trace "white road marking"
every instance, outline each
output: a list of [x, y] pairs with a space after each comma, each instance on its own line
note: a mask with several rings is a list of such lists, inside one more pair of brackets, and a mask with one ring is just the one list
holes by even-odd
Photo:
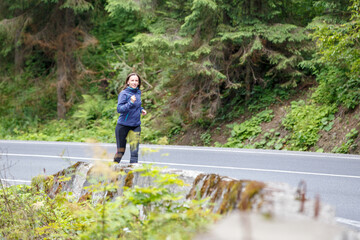
[[[349, 178], [360, 179], [360, 176], [351, 175], [331, 174], [324, 173], [308, 172], [293, 171], [273, 169], [246, 168], [233, 167], [225, 166], [207, 165], [187, 164], [176, 163], [164, 162], [160, 162], [142, 161], [142, 163], [148, 163], [162, 165], [182, 166], [191, 167], [211, 168], [220, 169], [224, 169], [239, 170], [248, 171], [267, 172], [282, 173], [291, 174], [308, 175], [323, 176], [332, 177]], [[77, 157], [63, 156], [46, 155], [24, 154], [1, 153], [0, 154], [1, 155], [7, 156], [30, 157], [50, 158], [63, 159], [85, 160], [92, 161], [112, 161], [112, 159], [94, 158]], [[130, 160], [121, 160], [126, 162]]]
[[[174, 150], [197, 151], [218, 152], [243, 153], [254, 154], [270, 155], [297, 156], [306, 157], [327, 158], [329, 157], [339, 159], [349, 159], [360, 160], [359, 156], [341, 154], [319, 153], [299, 152], [295, 151], [275, 150], [263, 150], [255, 151], [251, 149], [240, 149], [228, 148], [202, 147], [190, 146], [182, 147], [184, 146], [164, 145], [152, 145], [142, 144], [141, 146], [144, 148], [165, 149]], [[0, 143], [11, 144], [18, 144], [49, 145], [61, 145], [84, 146], [91, 146], [95, 145], [102, 146], [112, 147], [116, 148], [115, 143], [89, 143], [67, 142], [58, 142], [36, 141], [27, 141], [5, 140], [0, 140]]]
[[[28, 154], [22, 154], [4, 153], [0, 153], [0, 156], [10, 156], [27, 157], [36, 157], [45, 158], [68, 159], [86, 160], [91, 160], [89, 161], [98, 160], [104, 160], [106, 159], [95, 158], [77, 157], [73, 157], [62, 155], [64, 156], [57, 155], [59, 156], [51, 155], [46, 155]], [[108, 161], [109, 161], [109, 159], [105, 160]]]
[[1, 181], [8, 182], [18, 182], [31, 183], [31, 181], [26, 180], [12, 179], [0, 179]]
[[358, 221], [348, 219], [342, 218], [336, 218], [336, 221], [340, 223], [352, 226], [360, 229], [360, 222]]

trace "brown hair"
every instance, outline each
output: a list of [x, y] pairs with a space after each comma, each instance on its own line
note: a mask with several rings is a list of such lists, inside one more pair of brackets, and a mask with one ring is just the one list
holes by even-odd
[[139, 88], [140, 90], [141, 84], [141, 77], [136, 73], [130, 73], [126, 78], [124, 88], [122, 89], [126, 89], [128, 86], [128, 81], [130, 77], [136, 75], [138, 77], [139, 81], [138, 89]]

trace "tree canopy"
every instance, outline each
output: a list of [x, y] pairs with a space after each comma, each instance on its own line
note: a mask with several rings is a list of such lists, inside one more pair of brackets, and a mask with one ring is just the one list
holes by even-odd
[[[317, 78], [320, 86], [317, 92], [319, 101], [335, 102], [354, 109], [359, 99], [359, 56], [358, 46], [359, 4], [358, 0], [216, 0], [105, 0], [99, 1], [87, 0], [5, 0], [0, 3], [0, 65], [1, 71], [7, 73], [2, 82], [15, 83], [2, 92], [4, 105], [13, 107], [10, 111], [8, 107], [1, 108], [4, 115], [14, 113], [21, 118], [27, 116], [43, 119], [55, 117], [65, 118], [75, 102], [80, 102], [82, 94], [99, 93], [110, 97], [117, 94], [126, 75], [132, 71], [138, 71], [144, 80], [145, 92], [149, 91], [147, 98], [150, 107], [159, 108], [163, 117], [171, 117], [175, 108], [184, 121], [213, 119], [227, 109], [232, 109], [253, 99], [261, 92], [277, 88], [290, 89]], [[15, 102], [10, 99], [22, 92], [27, 85], [28, 94]]]

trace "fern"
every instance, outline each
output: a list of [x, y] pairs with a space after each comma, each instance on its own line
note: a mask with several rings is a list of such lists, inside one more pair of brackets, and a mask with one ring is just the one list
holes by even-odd
[[108, 117], [112, 115], [111, 112], [114, 112], [115, 107], [115, 103], [113, 107], [112, 107], [105, 101], [101, 95], [83, 95], [84, 101], [84, 103], [80, 104], [77, 111], [74, 113], [72, 117], [81, 121], [81, 122], [88, 123], [101, 118], [104, 117]]

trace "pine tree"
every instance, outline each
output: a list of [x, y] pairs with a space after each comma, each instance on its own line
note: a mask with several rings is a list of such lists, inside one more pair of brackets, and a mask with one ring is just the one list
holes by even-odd
[[92, 4], [84, 0], [36, 0], [24, 1], [18, 0], [14, 2], [8, 1], [1, 7], [8, 7], [10, 9], [21, 9], [18, 11], [13, 11], [9, 19], [3, 19], [0, 23], [0, 32], [6, 40], [3, 44], [3, 49], [1, 53], [6, 56], [14, 49], [15, 63], [17, 68], [21, 68], [26, 50], [36, 46], [40, 48], [46, 55], [51, 57], [56, 64], [57, 94], [57, 110], [58, 118], [65, 118], [66, 113], [73, 101], [73, 96], [69, 95], [68, 91], [70, 86], [76, 87], [77, 83], [78, 67], [81, 66], [80, 60], [75, 54], [76, 50], [97, 42], [86, 32], [83, 19], [86, 15], [86, 12], [92, 9]]
[[[146, 68], [153, 72], [159, 72], [160, 84], [164, 83], [166, 89], [172, 91], [172, 102], [182, 109], [185, 116], [196, 117], [214, 117], [220, 107], [235, 98], [240, 102], [250, 98], [255, 86], [271, 87], [277, 84], [285, 86], [295, 86], [306, 77], [299, 66], [300, 62], [310, 55], [311, 43], [302, 22], [288, 23], [286, 18], [294, 14], [289, 11], [300, 4], [295, 0], [244, 0], [240, 1], [226, 0], [191, 0], [180, 2], [174, 1], [128, 1], [133, 5], [132, 10], [152, 20], [149, 25], [149, 33], [142, 33], [135, 37], [133, 43], [127, 45], [130, 54], [134, 56], [134, 64], [141, 62], [142, 71], [146, 72]], [[114, 0], [109, 0], [111, 8], [107, 10], [116, 15]], [[176, 6], [174, 11], [168, 11], [168, 6]], [[147, 11], [142, 9], [153, 9], [153, 16]], [[306, 1], [307, 7], [312, 7], [311, 1]], [[153, 8], [140, 7], [136, 4], [142, 4]]]

